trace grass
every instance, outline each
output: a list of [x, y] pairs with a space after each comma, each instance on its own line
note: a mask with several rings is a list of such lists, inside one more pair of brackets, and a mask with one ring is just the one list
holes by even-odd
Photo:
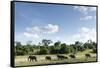
[[[56, 64], [56, 63], [66, 63], [67, 64], [67, 63], [77, 63], [77, 62], [92, 62], [92, 61], [96, 61], [96, 54], [95, 53], [91, 53], [91, 50], [86, 50], [87, 51], [79, 52], [76, 54], [76, 59], [72, 59], [68, 57], [68, 55], [66, 55], [69, 59], [59, 60], [57, 59], [56, 55], [36, 55], [37, 58], [37, 62], [29, 62], [27, 58], [28, 57], [28, 55], [25, 56], [17, 56], [15, 57], [15, 66], [27, 66], [27, 65]], [[86, 54], [86, 53], [90, 53], [92, 57], [91, 58], [85, 58], [84, 54]], [[49, 60], [45, 60], [45, 56], [51, 56], [52, 60], [50, 61]], [[65, 54], [64, 54], [65, 55]]]

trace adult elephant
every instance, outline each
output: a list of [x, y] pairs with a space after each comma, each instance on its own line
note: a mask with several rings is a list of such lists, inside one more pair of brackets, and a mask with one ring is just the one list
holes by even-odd
[[61, 55], [57, 55], [58, 59], [59, 60], [68, 59], [68, 57], [66, 56]]
[[69, 55], [69, 57], [75, 59], [77, 57], [73, 54]]
[[51, 60], [51, 57], [50, 56], [46, 56], [45, 59], [47, 60]]
[[87, 58], [90, 58], [92, 56], [89, 54], [85, 54], [86, 59]]
[[35, 56], [30, 55], [28, 58], [29, 61], [37, 61], [37, 57]]

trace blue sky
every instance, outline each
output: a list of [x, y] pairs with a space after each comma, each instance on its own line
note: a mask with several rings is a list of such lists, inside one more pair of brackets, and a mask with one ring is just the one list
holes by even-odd
[[43, 39], [49, 39], [53, 41], [54, 42], [60, 40], [60, 41], [68, 44], [73, 43], [78, 40], [84, 42], [90, 39], [94, 41], [95, 41], [96, 35], [96, 8], [94, 7], [80, 6], [64, 5], [45, 4], [33, 3], [24, 3], [16, 2], [15, 5], [15, 41], [19, 41], [24, 44], [28, 42], [28, 41], [32, 41], [32, 43], [37, 44]]

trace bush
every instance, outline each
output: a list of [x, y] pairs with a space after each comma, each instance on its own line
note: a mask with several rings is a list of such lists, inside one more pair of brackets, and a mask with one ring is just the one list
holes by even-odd
[[20, 50], [18, 51], [16, 51], [15, 55], [25, 55], [25, 52], [24, 52]]
[[48, 54], [49, 53], [48, 49], [47, 49], [44, 47], [40, 49], [39, 53], [40, 55], [44, 54]]
[[70, 50], [69, 51], [69, 46], [64, 43], [62, 45], [61, 43], [60, 54], [68, 54]]
[[97, 49], [95, 49], [97, 48], [93, 49], [93, 53], [97, 53]]
[[52, 49], [51, 51], [50, 49], [50, 54], [59, 54], [60, 52], [60, 50], [58, 49]]

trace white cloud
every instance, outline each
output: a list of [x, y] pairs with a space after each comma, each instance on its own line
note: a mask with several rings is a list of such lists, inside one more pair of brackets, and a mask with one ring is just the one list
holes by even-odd
[[85, 20], [83, 21], [89, 20], [93, 20], [94, 19], [95, 21], [96, 17], [97, 16], [88, 15], [86, 15], [80, 18], [81, 21]]
[[59, 26], [58, 25], [48, 24], [47, 26], [41, 27], [37, 26], [29, 27], [26, 28], [26, 32], [24, 32], [24, 35], [27, 37], [33, 37], [37, 38], [42, 34], [46, 34], [55, 33], [59, 31]]
[[60, 40], [60, 37], [57, 37], [54, 39], [59, 40]]
[[86, 41], [91, 39], [92, 41], [96, 41], [96, 29], [95, 28], [91, 28], [84, 27], [80, 28], [79, 32], [73, 35], [73, 38], [75, 41], [80, 40], [78, 41], [86, 42]]
[[96, 11], [96, 7], [92, 7], [88, 9], [90, 9], [90, 11]]
[[32, 34], [27, 32], [24, 32], [24, 34], [25, 36], [31, 38], [29, 37], [38, 38], [40, 37], [36, 34]]
[[95, 19], [95, 16], [90, 14], [92, 12], [96, 12], [96, 7], [92, 7], [82, 6], [74, 6], [74, 10], [76, 10], [80, 12], [83, 17], [80, 17], [80, 20], [88, 20]]
[[83, 16], [85, 17], [81, 17], [80, 20], [88, 20], [93, 19], [93, 16]]
[[90, 12], [96, 11], [96, 7], [92, 7], [82, 6], [74, 6], [74, 9], [77, 10], [83, 14], [85, 14], [85, 15], [89, 13]]
[[88, 7], [82, 6], [74, 6], [74, 9], [79, 11], [80, 12], [84, 14], [87, 14], [88, 12]]
[[43, 28], [43, 31], [49, 33], [53, 33], [58, 32], [59, 28], [58, 25], [55, 25], [49, 24]]

